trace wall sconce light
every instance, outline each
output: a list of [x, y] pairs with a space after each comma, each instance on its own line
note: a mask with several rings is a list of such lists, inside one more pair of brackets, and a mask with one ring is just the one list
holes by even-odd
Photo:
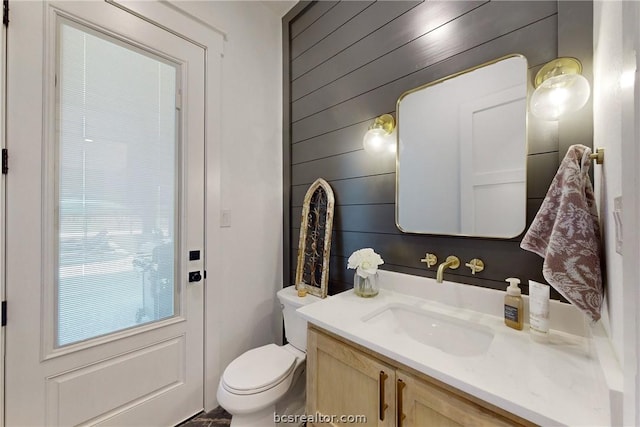
[[373, 123], [365, 134], [363, 140], [363, 145], [364, 149], [367, 153], [376, 155], [386, 152], [395, 152], [395, 139], [392, 135], [395, 128], [395, 119], [389, 114], [384, 114], [374, 119]]
[[577, 111], [585, 105], [590, 95], [590, 86], [587, 80], [582, 74], [582, 65], [580, 61], [574, 58], [562, 57], [553, 60], [544, 65], [535, 76], [534, 83], [535, 90], [532, 95], [530, 102], [530, 110], [536, 117], [546, 120], [557, 120], [566, 113]]

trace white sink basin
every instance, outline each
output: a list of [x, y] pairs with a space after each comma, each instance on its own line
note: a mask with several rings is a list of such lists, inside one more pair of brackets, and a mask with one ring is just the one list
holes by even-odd
[[490, 328], [467, 321], [406, 305], [393, 303], [385, 306], [365, 316], [361, 320], [371, 326], [381, 333], [388, 334], [402, 335], [426, 345], [437, 348], [446, 353], [457, 356], [474, 356], [484, 353], [492, 342], [494, 335]]

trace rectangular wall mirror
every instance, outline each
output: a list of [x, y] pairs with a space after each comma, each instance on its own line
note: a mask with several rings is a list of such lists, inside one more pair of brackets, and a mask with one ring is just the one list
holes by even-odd
[[510, 55], [416, 88], [402, 94], [397, 102], [398, 142], [396, 179], [396, 224], [401, 231], [415, 233], [500, 238], [513, 238], [524, 230], [526, 219], [527, 93], [527, 59], [521, 55]]

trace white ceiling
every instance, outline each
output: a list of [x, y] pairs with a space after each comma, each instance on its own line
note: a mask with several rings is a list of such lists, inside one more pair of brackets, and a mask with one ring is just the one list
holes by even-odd
[[272, 10], [277, 16], [281, 17], [285, 15], [297, 2], [297, 0], [262, 0], [262, 3]]

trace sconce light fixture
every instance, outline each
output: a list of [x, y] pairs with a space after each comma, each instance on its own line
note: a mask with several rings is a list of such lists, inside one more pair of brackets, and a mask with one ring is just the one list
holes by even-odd
[[386, 152], [395, 152], [395, 141], [392, 134], [395, 128], [395, 119], [389, 114], [384, 114], [376, 118], [365, 134], [363, 140], [363, 145], [364, 149], [367, 153], [376, 155]]
[[566, 113], [577, 111], [585, 105], [590, 95], [590, 86], [587, 80], [582, 74], [582, 65], [580, 61], [574, 58], [566, 57], [560, 57], [549, 62], [542, 67], [535, 76], [534, 83], [535, 90], [531, 96], [530, 105], [530, 110], [536, 117], [546, 120], [557, 120]]

